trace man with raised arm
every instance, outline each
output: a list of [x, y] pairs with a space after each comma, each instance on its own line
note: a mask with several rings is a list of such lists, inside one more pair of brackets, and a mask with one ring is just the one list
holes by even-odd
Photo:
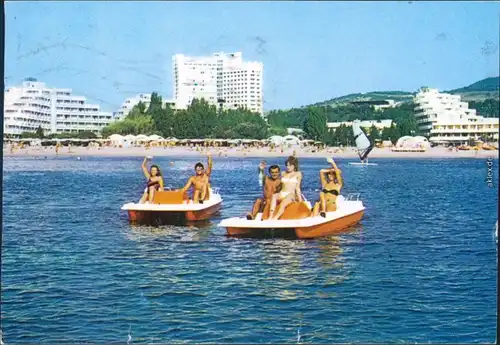
[[209, 198], [210, 180], [210, 176], [212, 169], [212, 159], [209, 154], [207, 154], [208, 160], [207, 167], [206, 171], [201, 161], [195, 164], [195, 175], [189, 178], [187, 183], [181, 190], [185, 193], [189, 188], [193, 187], [193, 203], [202, 203]]
[[273, 194], [280, 192], [281, 188], [281, 183], [280, 170], [279, 166], [275, 165], [270, 166], [268, 171], [269, 171], [270, 176], [265, 175], [264, 170], [266, 166], [265, 160], [259, 164], [259, 177], [263, 186], [263, 197], [256, 200], [253, 206], [252, 212], [247, 214], [246, 218], [249, 220], [253, 220], [259, 212], [263, 212], [266, 205], [270, 204]]

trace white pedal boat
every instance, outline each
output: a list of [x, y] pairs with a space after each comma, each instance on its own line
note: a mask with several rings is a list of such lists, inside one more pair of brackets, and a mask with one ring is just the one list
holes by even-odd
[[244, 217], [236, 217], [225, 219], [220, 222], [218, 226], [226, 228], [227, 234], [231, 236], [241, 236], [262, 235], [270, 230], [274, 232], [278, 230], [293, 232], [297, 238], [312, 238], [328, 236], [339, 232], [359, 222], [363, 216], [365, 208], [363, 204], [359, 199], [359, 194], [349, 194], [347, 198], [340, 196], [337, 199], [337, 210], [332, 212], [327, 212], [326, 217], [316, 216], [311, 218], [311, 206], [310, 202], [295, 203], [285, 209], [282, 217], [278, 220], [262, 220], [262, 213], [259, 213], [255, 220], [249, 220]]
[[186, 221], [193, 221], [206, 220], [221, 209], [223, 199], [220, 196], [218, 188], [210, 188], [209, 198], [202, 203], [193, 204], [193, 201], [188, 199], [187, 194], [180, 191], [167, 190], [170, 188], [165, 188], [165, 191], [156, 191], [152, 204], [128, 203], [123, 205], [121, 209], [127, 211], [131, 223], [156, 223], [160, 222], [164, 224], [168, 224], [173, 222]]

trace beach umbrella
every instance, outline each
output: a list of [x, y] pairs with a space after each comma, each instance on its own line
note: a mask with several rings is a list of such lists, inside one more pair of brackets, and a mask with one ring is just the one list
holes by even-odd
[[113, 134], [109, 136], [108, 139], [109, 140], [121, 140], [125, 138], [125, 137], [119, 134]]
[[164, 138], [158, 135], [150, 135], [148, 138], [149, 140], [154, 141], [164, 140]]

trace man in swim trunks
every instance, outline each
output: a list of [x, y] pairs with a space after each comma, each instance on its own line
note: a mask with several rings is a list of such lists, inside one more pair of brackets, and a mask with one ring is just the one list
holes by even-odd
[[247, 214], [246, 218], [249, 220], [254, 220], [258, 212], [263, 212], [264, 208], [269, 205], [272, 197], [274, 193], [279, 193], [281, 189], [281, 183], [280, 170], [279, 166], [275, 165], [270, 166], [269, 169], [270, 176], [265, 176], [264, 171], [266, 164], [263, 160], [259, 165], [259, 176], [262, 176], [263, 190], [263, 199], [260, 198], [256, 200], [253, 206], [252, 212]]
[[202, 203], [209, 198], [210, 181], [209, 181], [212, 168], [212, 160], [210, 156], [211, 155], [207, 155], [208, 159], [208, 166], [206, 170], [201, 162], [195, 163], [195, 176], [190, 177], [187, 183], [181, 190], [185, 192], [191, 187], [193, 187], [193, 203]]

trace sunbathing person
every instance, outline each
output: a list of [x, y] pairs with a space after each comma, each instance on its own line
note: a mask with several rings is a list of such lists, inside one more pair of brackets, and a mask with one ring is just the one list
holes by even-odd
[[[281, 184], [281, 191], [273, 195], [270, 208], [270, 216], [269, 220], [277, 220], [283, 213], [286, 207], [291, 203], [295, 201], [300, 202], [302, 201], [301, 184], [302, 178], [302, 174], [299, 170], [297, 157], [289, 156], [286, 162], [287, 172], [282, 173]], [[280, 201], [280, 204], [276, 214], [273, 214], [278, 201]]]
[[147, 185], [145, 189], [142, 197], [139, 202], [140, 204], [147, 202], [151, 204], [153, 200], [156, 191], [163, 191], [164, 185], [162, 175], [160, 169], [157, 165], [152, 165], [149, 171], [148, 170], [146, 164], [148, 160], [148, 157], [145, 157], [141, 166], [144, 174], [147, 179]]
[[281, 186], [280, 170], [279, 166], [275, 165], [270, 166], [268, 171], [269, 171], [270, 176], [264, 175], [264, 171], [266, 164], [263, 160], [259, 165], [259, 177], [262, 179], [259, 181], [263, 186], [263, 198], [258, 198], [255, 202], [253, 206], [252, 212], [247, 214], [246, 218], [249, 220], [253, 220], [259, 212], [263, 212], [266, 205], [270, 204], [273, 195], [280, 192]]
[[322, 190], [320, 193], [320, 201], [316, 202], [314, 206], [312, 216], [317, 216], [318, 212], [322, 217], [326, 217], [326, 212], [332, 212], [337, 209], [336, 200], [339, 195], [340, 195], [340, 191], [343, 186], [343, 182], [340, 170], [332, 158], [328, 158], [327, 160], [333, 167], [329, 169], [320, 169], [320, 178], [322, 186]]
[[210, 182], [209, 181], [212, 169], [212, 159], [208, 154], [208, 166], [206, 170], [201, 162], [195, 163], [195, 175], [189, 178], [187, 184], [180, 191], [186, 192], [189, 188], [193, 187], [193, 203], [202, 203], [209, 198]]

